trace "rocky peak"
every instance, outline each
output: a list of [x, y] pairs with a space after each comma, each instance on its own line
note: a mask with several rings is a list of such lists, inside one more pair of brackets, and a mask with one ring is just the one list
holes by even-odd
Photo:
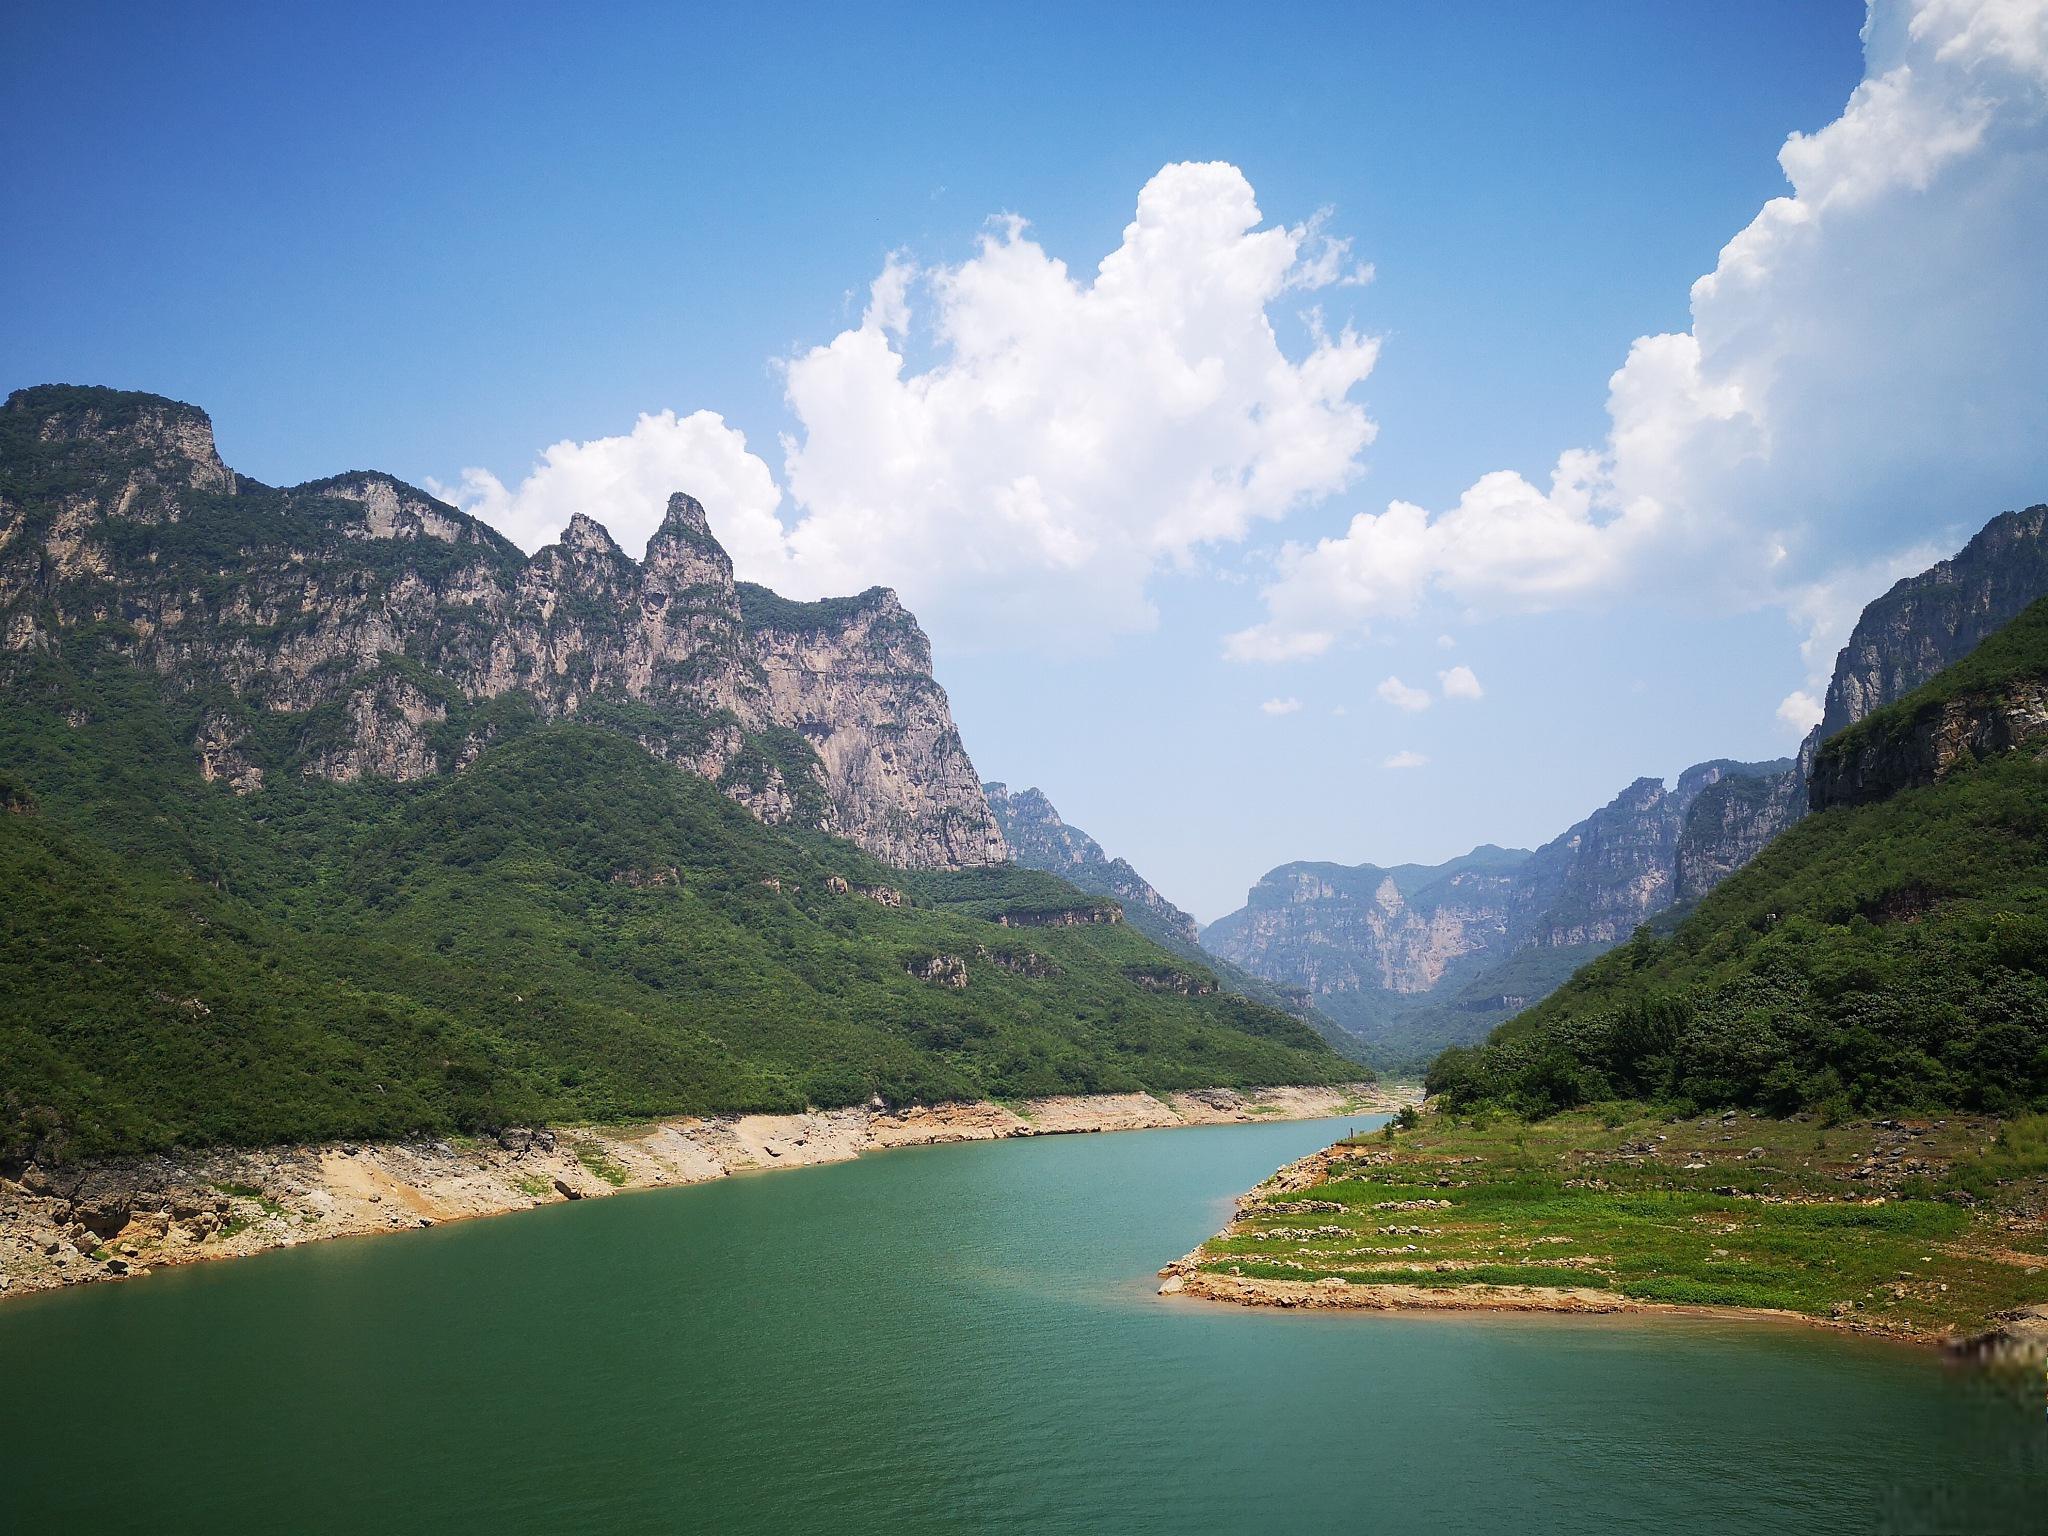
[[1839, 654], [1825, 699], [1823, 719], [1802, 745], [1799, 764], [1801, 782], [1810, 777], [1819, 745], [1874, 711], [1896, 701], [1964, 657], [2048, 590], [2048, 505], [2037, 505], [1995, 516], [1957, 554], [1899, 582], [1865, 608], [1847, 643]]
[[451, 506], [381, 471], [358, 471], [292, 488], [295, 496], [326, 497], [356, 504], [362, 509], [359, 521], [343, 529], [351, 537], [382, 539], [430, 538], [448, 543], [480, 541], [474, 521]]
[[6, 435], [12, 447], [25, 438], [47, 453], [119, 463], [127, 483], [112, 496], [114, 513], [140, 512], [145, 516], [158, 510], [159, 497], [146, 492], [188, 490], [209, 494], [235, 494], [238, 480], [219, 457], [210, 418], [199, 407], [149, 394], [81, 386], [51, 385], [20, 389], [9, 395], [0, 415], [11, 420]]
[[671, 592], [701, 586], [730, 590], [734, 584], [732, 561], [712, 533], [703, 504], [680, 491], [670, 497], [663, 520], [647, 544], [645, 563], [646, 574]]
[[2048, 741], [2048, 597], [2033, 604], [1956, 665], [1830, 739], [1819, 751], [1809, 786], [1811, 810], [1875, 803], [1907, 789], [1931, 785], [1965, 763], [2022, 750], [2041, 756]]
[[559, 541], [561, 547], [572, 554], [588, 560], [625, 561], [626, 557], [604, 526], [585, 513], [579, 512], [572, 516]]

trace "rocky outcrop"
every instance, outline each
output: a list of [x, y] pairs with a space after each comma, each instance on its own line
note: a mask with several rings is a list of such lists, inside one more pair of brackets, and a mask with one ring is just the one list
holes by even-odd
[[1199, 948], [1196, 920], [1169, 901], [1122, 858], [1111, 858], [1089, 834], [1064, 822], [1048, 798], [1036, 787], [1014, 792], [998, 781], [982, 786], [992, 812], [1015, 861], [1023, 867], [1057, 875], [1083, 890], [1111, 897], [1122, 905], [1128, 922], [1157, 941], [1186, 953]]
[[965, 990], [970, 984], [968, 967], [962, 957], [946, 954], [914, 956], [905, 962], [906, 973], [929, 984], [950, 990]]
[[1915, 709], [1901, 719], [1872, 719], [1867, 726], [1842, 734], [1820, 749], [1809, 785], [1810, 807], [1815, 813], [1839, 806], [1872, 805], [1906, 789], [1931, 785], [1960, 766], [2011, 751], [2048, 752], [2048, 683], [2039, 678], [2016, 678], [1991, 691], [1968, 693]]
[[4, 657], [112, 655], [153, 675], [191, 716], [194, 760], [210, 779], [252, 794], [282, 771], [333, 779], [416, 779], [461, 768], [492, 741], [528, 721], [574, 717], [629, 734], [648, 751], [708, 778], [763, 820], [836, 832], [899, 867], [948, 868], [1001, 864], [1008, 853], [932, 672], [928, 641], [891, 591], [804, 605], [738, 582], [699, 502], [677, 493], [638, 562], [589, 516], [573, 516], [559, 540], [527, 557], [486, 525], [385, 473], [359, 471], [278, 490], [237, 475], [220, 462], [205, 413], [155, 396], [48, 386], [16, 392], [0, 411], [0, 684], [22, 673]]

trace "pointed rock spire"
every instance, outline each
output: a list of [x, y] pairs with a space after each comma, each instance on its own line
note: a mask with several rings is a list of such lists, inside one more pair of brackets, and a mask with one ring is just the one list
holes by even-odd
[[623, 558], [622, 552], [605, 527], [586, 514], [579, 512], [572, 516], [563, 533], [560, 541], [565, 548], [579, 555]]
[[646, 554], [646, 572], [676, 589], [705, 585], [731, 588], [734, 572], [730, 558], [710, 530], [707, 515], [700, 501], [679, 491], [671, 496], [662, 522], [648, 543]]

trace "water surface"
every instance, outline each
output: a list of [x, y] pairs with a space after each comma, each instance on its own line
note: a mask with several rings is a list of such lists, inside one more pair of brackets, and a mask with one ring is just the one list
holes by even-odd
[[139, 1526], [158, 1532], [1140, 1531], [2019, 1531], [2048, 1529], [2048, 1444], [2039, 1403], [1905, 1348], [1798, 1329], [1690, 1321], [1281, 1314], [1156, 1299], [1152, 1271], [1220, 1226], [1234, 1194], [1344, 1129], [1342, 1121], [1063, 1137], [934, 1148], [201, 1266], [0, 1305], [0, 1532]]

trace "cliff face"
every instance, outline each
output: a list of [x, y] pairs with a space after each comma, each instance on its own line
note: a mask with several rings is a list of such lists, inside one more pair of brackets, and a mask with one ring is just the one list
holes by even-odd
[[983, 786], [991, 811], [1015, 861], [1026, 868], [1056, 874], [1085, 891], [1108, 896], [1123, 904], [1126, 920], [1159, 941], [1189, 954], [1199, 950], [1196, 921], [1161, 894], [1125, 860], [1110, 857], [1089, 834], [1064, 822], [1047, 797], [1037, 787], [1014, 792], [998, 781]]
[[[1900, 699], [1964, 657], [2048, 590], [2048, 504], [1994, 517], [1958, 554], [1898, 583], [1865, 609], [1837, 661], [1826, 697], [1823, 718], [1811, 740], [1813, 748], [1878, 709]], [[1803, 753], [1802, 766], [1811, 769], [1812, 749]]]
[[1307, 863], [1284, 865], [1266, 874], [1249, 892], [1246, 906], [1208, 926], [1202, 934], [1205, 948], [1269, 980], [1305, 988], [1319, 1000], [1342, 1001], [1345, 994], [1381, 992], [1406, 996], [1429, 993], [1468, 958], [1505, 950], [1526, 924], [1526, 868], [1533, 856], [1526, 851], [1485, 847], [1443, 865], [1382, 867]]
[[1811, 810], [1821, 812], [1837, 807], [1875, 804], [1906, 790], [1931, 786], [1957, 770], [1980, 761], [2020, 752], [2048, 761], [2048, 597], [2034, 603], [1962, 661], [1924, 685], [1832, 737], [1818, 752], [1809, 786]]
[[630, 559], [599, 524], [579, 513], [555, 543], [527, 557], [487, 526], [386, 474], [361, 471], [280, 490], [237, 476], [220, 462], [205, 413], [158, 397], [59, 386], [16, 392], [0, 410], [0, 647], [13, 652], [105, 649], [155, 676], [194, 715], [193, 750], [206, 775], [247, 793], [281, 770], [335, 779], [416, 779], [461, 768], [487, 743], [526, 720], [580, 716], [628, 733], [650, 752], [708, 777], [763, 820], [834, 831], [897, 866], [941, 868], [998, 864], [1007, 853], [931, 669], [929, 646], [914, 620], [884, 588], [828, 603], [796, 604], [739, 584], [697, 501], [676, 494], [642, 561]]
[[1787, 763], [1776, 771], [1760, 775], [1729, 775], [1701, 792], [1687, 812], [1674, 853], [1675, 897], [1679, 904], [1695, 902], [1754, 857], [1804, 811], [1803, 783], [1794, 765]]

